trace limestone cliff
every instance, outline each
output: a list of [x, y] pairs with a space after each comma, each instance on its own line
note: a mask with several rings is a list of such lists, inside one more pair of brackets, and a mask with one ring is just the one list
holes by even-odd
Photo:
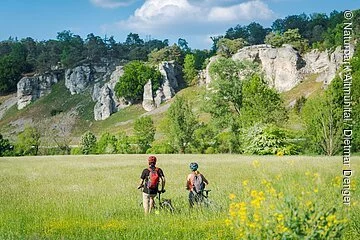
[[[334, 52], [330, 53], [329, 51], [321, 52], [317, 50], [313, 50], [310, 52], [302, 55], [295, 49], [291, 46], [286, 44], [279, 48], [274, 48], [269, 45], [266, 45], [256, 45], [242, 48], [237, 53], [232, 56], [232, 60], [247, 60], [260, 63], [262, 70], [269, 85], [281, 92], [285, 92], [290, 90], [300, 83], [307, 75], [315, 73], [318, 74], [317, 81], [321, 81], [325, 84], [329, 84], [334, 77], [341, 64], [342, 56], [341, 47], [336, 48]], [[202, 81], [207, 85], [211, 82], [211, 78], [208, 72], [208, 69], [212, 62], [216, 61], [216, 57], [212, 58], [205, 71], [202, 75], [205, 80]]]
[[45, 73], [41, 75], [37, 75], [30, 77], [23, 77], [17, 84], [17, 107], [20, 111], [22, 109], [33, 101], [51, 92], [51, 86], [59, 81], [59, 75], [55, 72], [51, 72], [49, 73]]

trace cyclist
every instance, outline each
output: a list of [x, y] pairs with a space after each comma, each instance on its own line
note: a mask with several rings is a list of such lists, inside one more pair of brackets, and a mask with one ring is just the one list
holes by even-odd
[[190, 207], [193, 207], [194, 203], [198, 203], [202, 198], [202, 191], [204, 190], [205, 186], [209, 184], [209, 183], [202, 173], [201, 174], [198, 170], [199, 165], [195, 162], [191, 163], [190, 164], [190, 168], [192, 172], [187, 176], [187, 178], [186, 189], [189, 190], [189, 201]]
[[[165, 192], [165, 177], [163, 172], [161, 168], [157, 168], [156, 166], [157, 158], [154, 156], [150, 156], [149, 155], [148, 160], [149, 167], [144, 169], [142, 172], [141, 177], [140, 184], [138, 188], [142, 188], [143, 186], [143, 205], [145, 213], [146, 214], [150, 213], [152, 209], [154, 206], [154, 199], [156, 196], [158, 192], [162, 192], [161, 193]], [[159, 191], [158, 188], [160, 182], [161, 184], [161, 190]]]

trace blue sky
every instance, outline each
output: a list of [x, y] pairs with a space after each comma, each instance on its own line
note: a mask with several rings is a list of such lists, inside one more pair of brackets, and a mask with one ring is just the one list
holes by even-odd
[[191, 48], [210, 48], [211, 44], [210, 36], [224, 34], [227, 29], [238, 24], [246, 25], [253, 21], [258, 22], [265, 27], [270, 27], [272, 22], [278, 18], [282, 18], [289, 15], [305, 13], [310, 14], [316, 12], [329, 14], [333, 10], [352, 10], [360, 8], [360, 0], [236, 0], [0, 0], [0, 40], [6, 40], [11, 36], [20, 38], [31, 37], [39, 41], [56, 38], [58, 32], [68, 30], [85, 38], [88, 33], [93, 33], [102, 37], [107, 36], [114, 36], [116, 41], [123, 42], [129, 32], [136, 32], [144, 39], [148, 37], [160, 39], [169, 39], [171, 43], [176, 42], [178, 38], [186, 38]]

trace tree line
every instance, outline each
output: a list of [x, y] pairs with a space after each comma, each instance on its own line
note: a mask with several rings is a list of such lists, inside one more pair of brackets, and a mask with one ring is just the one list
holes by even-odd
[[[107, 132], [102, 134], [97, 138], [94, 133], [88, 131], [82, 135], [78, 147], [73, 148], [60, 145], [45, 154], [80, 154], [145, 153], [240, 153], [266, 155], [271, 154], [283, 155], [306, 154], [312, 154], [335, 155], [341, 153], [342, 148], [343, 110], [344, 97], [342, 79], [338, 75], [326, 89], [316, 96], [307, 99], [303, 97], [299, 98], [293, 108], [286, 108], [280, 94], [274, 89], [269, 87], [260, 71], [258, 63], [234, 61], [230, 58], [223, 57], [211, 65], [210, 72], [213, 79], [210, 86], [211, 91], [207, 91], [202, 97], [202, 102], [196, 106], [200, 109], [195, 112], [193, 102], [187, 97], [177, 95], [157, 129], [150, 116], [142, 117], [135, 119], [132, 136], [122, 131], [116, 135]], [[31, 155], [44, 154], [39, 148], [40, 144], [40, 132], [33, 127], [29, 127], [19, 134], [17, 142], [12, 144], [0, 135], [0, 156], [9, 155]], [[352, 100], [353, 130], [352, 151], [357, 153], [360, 149], [360, 95], [360, 43], [357, 43], [355, 52], [351, 61], [352, 71]], [[299, 117], [302, 128], [298, 130], [290, 129], [287, 125], [291, 114]], [[211, 117], [204, 121], [199, 115], [204, 113]], [[163, 135], [162, 139], [155, 139], [155, 133]], [[239, 73], [243, 79], [239, 82]]]
[[[124, 75], [115, 87], [116, 95], [134, 100], [142, 100], [143, 86], [150, 78], [155, 91], [161, 83], [160, 73], [153, 66], [165, 60], [178, 62], [182, 68], [184, 79], [187, 85], [197, 84], [199, 70], [203, 69], [209, 57], [215, 54], [222, 56], [218, 61], [211, 65], [210, 72], [213, 80], [210, 87], [214, 90], [207, 92], [200, 111], [210, 115], [210, 120], [204, 122], [194, 113], [191, 101], [185, 98], [177, 96], [169, 109], [160, 129], [165, 137], [160, 142], [154, 138], [156, 130], [150, 117], [137, 119], [134, 126], [134, 136], [129, 136], [124, 133], [115, 136], [105, 132], [98, 140], [93, 133], [88, 132], [83, 135], [79, 148], [59, 147], [65, 153], [85, 154], [118, 153], [229, 153], [274, 154], [282, 155], [287, 154], [313, 153], [331, 155], [338, 154], [341, 150], [343, 93], [341, 78], [337, 76], [322, 94], [310, 99], [300, 98], [292, 109], [286, 108], [280, 94], [268, 86], [256, 63], [231, 61], [231, 55], [243, 46], [250, 44], [267, 43], [277, 47], [288, 42], [303, 52], [313, 47], [332, 48], [342, 44], [342, 12], [335, 11], [330, 14], [295, 15], [276, 20], [270, 29], [264, 29], [260, 24], [252, 23], [247, 26], [237, 26], [229, 29], [224, 36], [213, 38], [214, 45], [212, 50], [203, 50], [191, 49], [185, 39], [180, 38], [177, 44], [169, 46], [167, 41], [154, 40], [144, 41], [136, 34], [130, 33], [124, 43], [118, 43], [89, 34], [85, 41], [68, 31], [58, 34], [57, 40], [44, 41], [44, 45], [55, 46], [60, 43], [61, 48], [50, 48], [44, 56], [57, 56], [51, 61], [43, 61], [48, 68], [57, 64], [69, 67], [84, 61], [96, 62], [105, 59], [122, 59], [130, 62], [124, 68]], [[40, 55], [32, 54], [29, 47], [24, 48], [23, 41], [11, 40], [10, 45], [0, 42], [0, 59], [13, 65], [17, 61], [24, 64], [17, 64], [17, 71], [0, 64], [0, 84], [3, 76], [12, 76], [22, 72], [33, 71], [41, 71], [38, 63]], [[0, 141], [0, 155], [38, 155], [39, 136], [35, 129], [26, 129], [19, 136], [17, 142], [12, 144], [1, 136]], [[354, 118], [353, 151], [359, 151], [359, 115], [360, 47], [358, 42], [352, 61], [353, 81], [353, 114]], [[300, 119], [302, 130], [289, 130], [286, 125], [291, 114], [296, 114]], [[355, 10], [353, 19], [354, 39], [358, 39], [359, 27], [360, 10]], [[136, 58], [140, 48], [145, 51]], [[243, 80], [239, 81], [240, 74]], [[34, 58], [28, 56], [39, 56]]]
[[[96, 63], [104, 61], [129, 61], [136, 60], [156, 62], [163, 59], [176, 60], [182, 65], [186, 54], [194, 55], [195, 67], [199, 71], [204, 65], [205, 59], [217, 53], [225, 56], [233, 53], [243, 46], [266, 43], [276, 46], [280, 46], [284, 43], [291, 43], [301, 51], [305, 51], [312, 48], [329, 49], [342, 43], [342, 30], [343, 12], [333, 11], [329, 15], [322, 13], [292, 15], [284, 18], [275, 20], [270, 28], [264, 28], [261, 24], [253, 22], [245, 26], [237, 25], [228, 29], [224, 35], [211, 37], [214, 46], [209, 50], [191, 49], [185, 39], [179, 38], [177, 44], [169, 47], [169, 40], [147, 39], [141, 39], [137, 33], [129, 33], [124, 42], [116, 42], [113, 36], [102, 38], [91, 33], [84, 39], [70, 31], [63, 31], [58, 33], [56, 39], [37, 41], [30, 37], [19, 40], [11, 37], [7, 40], [0, 41], [0, 94], [5, 94], [16, 91], [16, 84], [24, 74], [36, 72], [40, 73], [59, 68], [70, 68], [83, 63]], [[358, 36], [360, 31], [360, 10], [354, 11], [353, 24], [354, 33]]]
[[[274, 41], [275, 41], [275, 47], [280, 42], [284, 34], [290, 30], [294, 31], [296, 29], [297, 38], [304, 41], [305, 49], [318, 48], [322, 50], [329, 49], [342, 44], [342, 30], [343, 32], [342, 24], [344, 19], [343, 15], [343, 11], [336, 11], [334, 10], [328, 15], [324, 13], [315, 13], [308, 15], [304, 13], [296, 15], [291, 15], [284, 18], [277, 19], [272, 23], [271, 28], [264, 28], [261, 24], [254, 22], [244, 26], [241, 25], [237, 25], [228, 29], [224, 35], [216, 36], [212, 37], [213, 43], [212, 49], [215, 53], [220, 48], [224, 48], [223, 44], [220, 40], [226, 39], [231, 40], [240, 39], [247, 45], [253, 45], [267, 43], [273, 45]], [[353, 10], [353, 29], [356, 36], [354, 37], [359, 37], [360, 23], [360, 10]]]

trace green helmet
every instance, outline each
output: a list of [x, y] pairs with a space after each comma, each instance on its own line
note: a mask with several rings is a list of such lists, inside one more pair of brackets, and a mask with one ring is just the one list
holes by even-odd
[[189, 166], [192, 171], [196, 171], [198, 168], [198, 164], [195, 162], [189, 164], [191, 165]]

